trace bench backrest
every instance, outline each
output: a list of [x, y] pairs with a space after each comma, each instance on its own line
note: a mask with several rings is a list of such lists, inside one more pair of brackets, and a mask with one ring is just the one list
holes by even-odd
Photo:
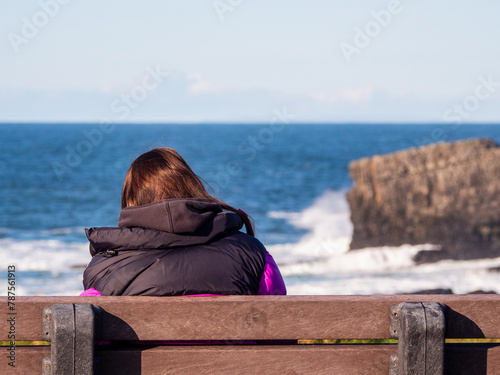
[[[249, 340], [281, 340], [390, 339], [398, 336], [391, 327], [391, 319], [398, 319], [390, 308], [401, 303], [418, 302], [438, 302], [444, 305], [444, 332], [447, 339], [500, 339], [500, 295], [410, 295], [380, 296], [236, 296], [214, 297], [17, 297], [11, 310], [6, 296], [0, 298], [5, 318], [0, 325], [0, 341], [11, 341], [13, 332], [16, 340], [44, 340], [47, 336], [42, 331], [43, 309], [50, 305], [91, 304], [99, 308], [99, 329], [95, 336], [97, 340], [118, 342], [123, 345], [97, 345], [95, 351], [101, 374], [184, 374], [188, 373], [221, 374], [387, 374], [392, 364], [397, 367], [391, 355], [403, 350], [395, 344], [301, 345], [244, 345]], [[446, 344], [444, 358], [444, 373], [463, 374], [500, 374], [500, 345], [492, 343]], [[51, 355], [51, 347], [19, 347], [15, 347], [15, 367], [8, 366], [5, 356], [0, 368], [2, 374], [42, 373], [42, 359]], [[146, 345], [137, 341], [160, 341], [169, 343], [179, 341], [217, 340], [215, 345]], [[243, 341], [243, 345], [221, 345], [228, 342]], [[403, 373], [400, 365], [393, 373]], [[15, 317], [13, 325], [7, 318]]]

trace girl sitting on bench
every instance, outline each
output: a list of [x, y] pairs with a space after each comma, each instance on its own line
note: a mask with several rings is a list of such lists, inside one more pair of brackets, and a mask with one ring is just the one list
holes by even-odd
[[[285, 295], [286, 290], [281, 274], [273, 258], [255, 237], [251, 221], [245, 212], [235, 208], [208, 194], [201, 181], [177, 152], [168, 148], [157, 148], [143, 154], [134, 161], [126, 174], [122, 194], [122, 208], [117, 227], [86, 228], [92, 259], [84, 272], [83, 283], [85, 289], [81, 296], [116, 295], [171, 296], [196, 295]], [[247, 234], [239, 231], [245, 225]]]

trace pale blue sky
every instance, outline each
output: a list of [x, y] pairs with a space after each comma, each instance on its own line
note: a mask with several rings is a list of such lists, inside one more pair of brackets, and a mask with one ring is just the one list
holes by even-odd
[[[343, 1], [311, 0], [180, 0], [110, 1], [26, 0], [0, 2], [0, 121], [100, 121], [107, 118], [117, 122], [268, 122], [273, 116], [273, 110], [285, 108], [301, 122], [500, 122], [500, 2], [496, 0], [480, 0], [473, 2], [462, 0], [347, 0]], [[354, 41], [359, 29], [372, 33], [366, 47]], [[358, 50], [346, 58], [341, 46], [347, 44]], [[162, 72], [155, 81], [150, 70]], [[378, 22], [373, 12], [381, 14]]]

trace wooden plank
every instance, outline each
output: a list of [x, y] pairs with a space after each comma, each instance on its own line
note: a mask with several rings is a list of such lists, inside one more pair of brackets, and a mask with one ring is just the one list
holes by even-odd
[[[346, 346], [299, 346], [295, 347], [246, 345], [234, 346], [178, 346], [134, 348], [125, 349], [101, 348], [97, 350], [101, 374], [111, 375], [164, 374], [270, 374], [337, 374], [341, 373], [358, 374], [387, 374], [389, 355], [396, 351], [396, 345]], [[0, 364], [0, 374], [41, 374], [42, 358], [51, 354], [48, 348], [31, 350], [25, 347], [18, 347], [16, 355], [16, 368], [11, 368], [4, 363]]]
[[396, 346], [379, 346], [375, 345], [367, 346], [323, 346], [314, 346], [285, 347], [281, 346], [229, 346], [207, 347], [158, 347], [140, 352], [130, 353], [125, 350], [121, 352], [102, 352], [103, 359], [101, 369], [104, 373], [112, 375], [145, 374], [159, 375], [166, 374], [219, 374], [223, 375], [246, 374], [266, 375], [285, 374], [347, 374], [358, 375], [373, 374], [387, 374], [390, 354], [396, 350]]
[[[381, 296], [257, 296], [185, 297], [16, 297], [16, 340], [41, 340], [41, 314], [44, 306], [57, 303], [93, 303], [104, 308], [102, 340], [201, 340], [338, 339], [389, 338], [389, 307], [400, 302], [419, 301], [432, 301], [444, 303], [450, 307], [447, 317], [447, 338], [500, 338], [500, 295], [411, 295]], [[0, 340], [7, 340], [8, 322], [2, 318], [0, 325]], [[1, 297], [0, 306], [7, 312], [6, 297]]]
[[2, 354], [0, 364], [0, 374], [5, 375], [33, 375], [42, 373], [42, 359], [46, 356], [50, 356], [50, 346], [40, 347], [26, 347], [18, 346], [15, 351], [15, 367], [9, 366], [8, 363], [8, 359], [3, 355], [6, 351], [6, 347], [0, 347]]
[[[119, 348], [102, 346], [97, 349], [100, 365], [101, 373], [110, 375], [145, 374], [257, 374], [261, 375], [282, 373], [295, 374], [388, 374], [389, 356], [397, 350], [396, 345], [310, 345], [285, 347], [281, 346], [255, 346], [241, 345], [237, 346], [183, 346]], [[445, 374], [456, 375], [496, 375], [500, 373], [500, 345], [490, 344], [448, 344], [445, 356]], [[0, 364], [0, 373], [8, 375], [28, 375], [41, 374], [41, 365], [43, 357], [50, 355], [50, 347], [17, 347], [16, 352], [16, 367], [9, 367], [4, 359]]]
[[447, 344], [445, 355], [445, 374], [454, 375], [495, 375], [500, 374], [500, 344]]

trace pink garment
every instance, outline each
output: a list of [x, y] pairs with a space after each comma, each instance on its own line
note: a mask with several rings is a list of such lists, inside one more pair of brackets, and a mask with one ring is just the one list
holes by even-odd
[[[286, 287], [283, 280], [282, 276], [277, 265], [272, 256], [267, 252], [265, 258], [266, 263], [263, 274], [260, 281], [259, 286], [258, 295], [286, 295]], [[97, 290], [93, 288], [83, 291], [79, 296], [99, 296], [102, 294]], [[193, 296], [217, 296], [213, 294], [199, 294], [197, 295], [190, 295]]]
[[92, 288], [85, 290], [79, 295], [82, 296], [101, 296], [101, 293], [97, 290], [95, 288]]
[[286, 287], [284, 281], [277, 265], [270, 253], [266, 253], [265, 259], [266, 263], [263, 274], [260, 281], [258, 295], [287, 295]]

